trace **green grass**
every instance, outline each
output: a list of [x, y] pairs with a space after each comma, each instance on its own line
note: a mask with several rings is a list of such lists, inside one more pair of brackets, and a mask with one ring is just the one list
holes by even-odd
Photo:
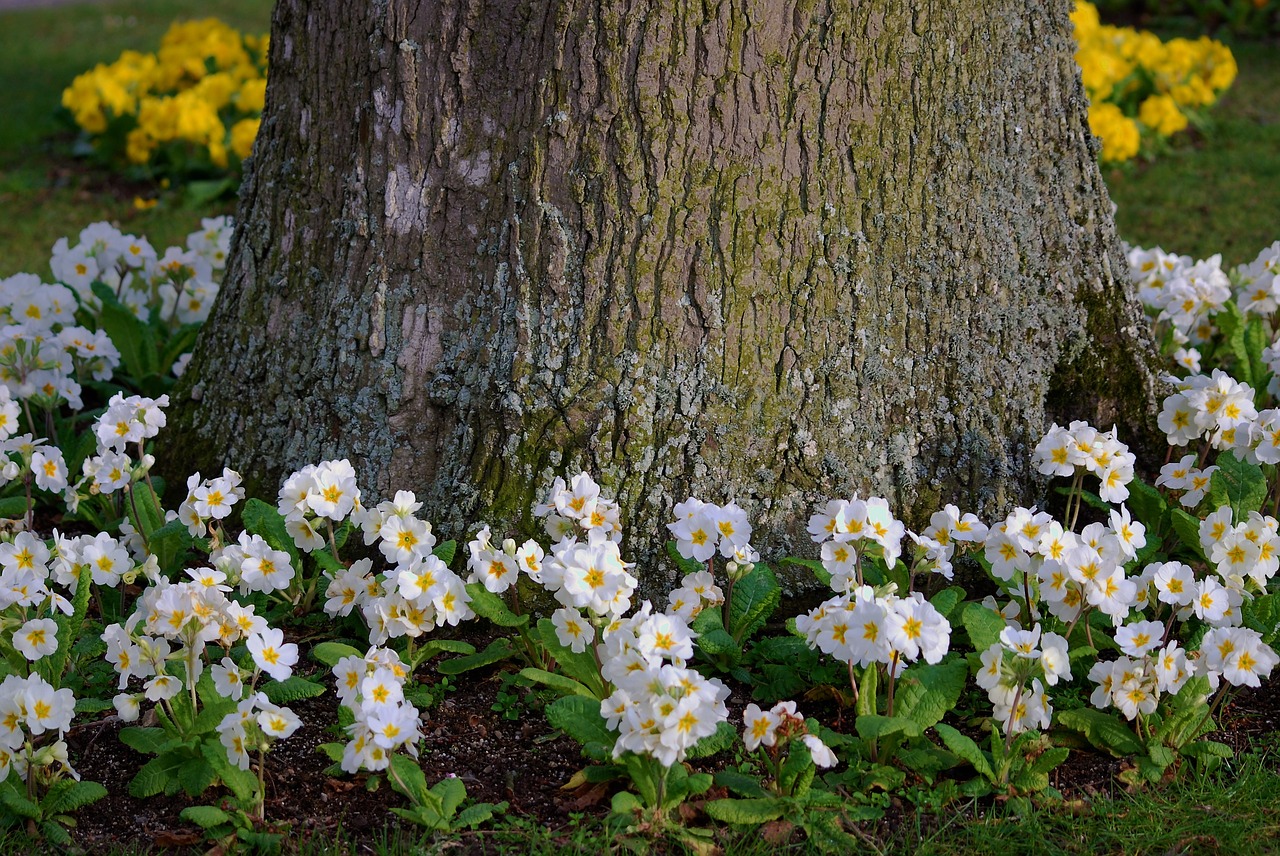
[[992, 807], [983, 816], [942, 820], [922, 817], [902, 825], [897, 835], [883, 852], [929, 856], [977, 853], [1012, 854], [1152, 854], [1195, 854], [1228, 853], [1239, 856], [1280, 852], [1280, 777], [1275, 756], [1256, 751], [1231, 761], [1215, 774], [1187, 773], [1180, 781], [1112, 798], [1100, 797], [1075, 805], [1047, 803], [1032, 810]]
[[155, 50], [163, 33], [174, 20], [216, 16], [247, 32], [259, 33], [269, 31], [271, 0], [130, 0], [105, 3], [0, 13], [0, 90], [3, 94], [4, 121], [0, 121], [0, 209], [0, 277], [22, 270], [47, 275], [48, 251], [56, 239], [97, 220], [111, 220], [125, 230], [146, 235], [160, 248], [180, 241], [198, 226], [200, 217], [230, 211], [230, 203], [204, 204], [182, 203], [174, 193], [167, 196], [156, 209], [137, 211], [132, 198], [148, 187], [104, 183], [103, 176], [87, 176], [66, 157], [66, 136], [56, 143], [49, 142], [65, 129], [57, 115], [63, 88], [78, 74], [101, 62], [113, 61], [124, 49]]
[[1211, 113], [1212, 125], [1195, 145], [1183, 140], [1149, 164], [1138, 164], [1104, 170], [1111, 197], [1118, 205], [1117, 222], [1121, 235], [1133, 245], [1154, 246], [1200, 258], [1221, 252], [1228, 263], [1251, 261], [1261, 249], [1280, 239], [1280, 45], [1270, 42], [1242, 42], [1231, 44], [1240, 70], [1237, 81]]

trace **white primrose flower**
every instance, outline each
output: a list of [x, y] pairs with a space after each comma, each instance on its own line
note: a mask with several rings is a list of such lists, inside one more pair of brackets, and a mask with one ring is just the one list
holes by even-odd
[[551, 619], [554, 626], [558, 641], [575, 653], [583, 653], [595, 637], [595, 627], [589, 622], [583, 618], [579, 610], [571, 608], [562, 608], [552, 612]]
[[211, 667], [210, 672], [216, 692], [224, 698], [239, 700], [243, 694], [244, 686], [239, 667], [228, 657], [224, 657], [221, 662]]
[[258, 726], [265, 735], [277, 739], [284, 739], [290, 737], [301, 725], [301, 719], [288, 708], [268, 703], [263, 703], [256, 719]]
[[768, 746], [775, 746], [777, 729], [782, 719], [771, 710], [766, 711], [753, 703], [747, 706], [743, 715], [743, 720], [746, 727], [743, 734], [744, 743], [749, 751], [754, 750], [761, 745]]
[[54, 620], [46, 618], [28, 620], [13, 633], [12, 646], [28, 660], [35, 661], [55, 652], [58, 647], [57, 633], [59, 628]]
[[247, 641], [247, 647], [257, 667], [278, 681], [284, 681], [291, 675], [292, 669], [298, 659], [298, 649], [296, 644], [283, 642], [283, 631], [271, 627], [261, 633], [250, 636]]

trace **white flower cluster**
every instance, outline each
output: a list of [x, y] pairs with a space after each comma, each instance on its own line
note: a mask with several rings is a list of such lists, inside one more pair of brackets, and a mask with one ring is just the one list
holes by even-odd
[[[0, 684], [0, 781], [7, 778], [11, 770], [15, 770], [23, 780], [27, 779], [32, 766], [52, 768], [54, 772], [79, 778], [69, 764], [64, 735], [71, 726], [76, 700], [71, 689], [56, 689], [37, 673], [25, 678], [8, 674]], [[38, 749], [32, 747], [31, 738], [57, 731], [57, 740]]]
[[[163, 409], [169, 405], [168, 395], [163, 395], [155, 399], [138, 395], [127, 396], [118, 392], [110, 400], [106, 409], [95, 422], [93, 430], [96, 441], [96, 453], [86, 458], [82, 466], [82, 477], [67, 493], [67, 503], [74, 508], [84, 490], [89, 494], [110, 494], [127, 487], [147, 474], [154, 464], [154, 457], [145, 452], [145, 441], [154, 438], [168, 422]], [[136, 464], [130, 454], [130, 447], [134, 447], [138, 458]]]
[[234, 505], [244, 499], [241, 475], [225, 467], [222, 476], [204, 480], [198, 472], [191, 475], [187, 481], [188, 493], [178, 510], [175, 517], [183, 522], [191, 536], [196, 537], [206, 535], [210, 521], [220, 521], [229, 516]]
[[1126, 617], [1137, 594], [1137, 586], [1126, 578], [1124, 567], [1146, 543], [1145, 528], [1131, 517], [1124, 506], [1111, 512], [1109, 524], [1093, 523], [1084, 527], [1079, 534], [1068, 531], [1048, 513], [1031, 508], [1015, 508], [1001, 524], [992, 527], [985, 541], [984, 552], [994, 577], [1010, 581], [1018, 572], [1038, 581], [1040, 597], [1053, 615], [1064, 621], [1073, 622], [1090, 606], [1110, 616], [1117, 625]]
[[776, 747], [779, 752], [785, 750], [788, 744], [798, 738], [806, 746], [815, 765], [819, 767], [833, 767], [839, 762], [834, 753], [817, 735], [809, 733], [804, 718], [798, 713], [795, 701], [780, 701], [768, 710], [763, 710], [754, 703], [747, 705], [743, 715], [744, 728], [743, 737], [746, 748], [750, 751], [762, 746], [770, 748]]
[[1066, 429], [1054, 423], [1032, 452], [1032, 460], [1041, 474], [1052, 476], [1074, 476], [1078, 470], [1091, 473], [1099, 478], [1099, 496], [1105, 501], [1113, 503], [1122, 502], [1128, 498], [1129, 492], [1127, 486], [1133, 479], [1136, 459], [1126, 444], [1118, 441], [1115, 428], [1108, 432], [1100, 432], [1084, 421], [1074, 421]]
[[1007, 735], [1031, 729], [1046, 730], [1050, 724], [1053, 710], [1044, 686], [1054, 686], [1062, 679], [1071, 680], [1067, 639], [1055, 633], [1043, 632], [1038, 622], [1031, 630], [1023, 630], [1014, 622], [1001, 631], [999, 641], [981, 653], [981, 668], [976, 677], [977, 684], [987, 691], [994, 708], [994, 717]]
[[287, 530], [299, 548], [309, 553], [325, 545], [325, 537], [317, 527], [323, 520], [327, 526], [343, 522], [354, 511], [360, 509], [360, 493], [354, 469], [348, 459], [323, 461], [318, 465], [309, 465], [287, 477], [278, 494], [278, 511], [285, 518]]
[[421, 506], [412, 492], [398, 491], [393, 500], [383, 502], [369, 510], [358, 505], [358, 492], [353, 475], [338, 488], [355, 497], [351, 511], [352, 520], [363, 529], [366, 547], [378, 543], [381, 554], [395, 566], [375, 575], [371, 559], [358, 560], [342, 573], [329, 575], [324, 609], [328, 615], [341, 616], [359, 609], [370, 631], [370, 644], [383, 646], [389, 639], [406, 636], [416, 638], [444, 623], [453, 626], [474, 616], [464, 582], [431, 552], [437, 542], [430, 524], [413, 515]]
[[1280, 304], [1280, 240], [1263, 249], [1252, 262], [1242, 265], [1237, 270], [1237, 278], [1241, 286], [1237, 301], [1242, 312], [1263, 315], [1272, 315]]
[[618, 689], [601, 703], [601, 712], [610, 728], [620, 731], [612, 753], [616, 758], [628, 751], [652, 757], [668, 767], [683, 760], [689, 749], [701, 739], [715, 732], [720, 722], [727, 721], [728, 713], [725, 703], [730, 690], [716, 679], [708, 679], [685, 664], [693, 655], [694, 634], [679, 616], [653, 612], [647, 600], [633, 616], [617, 619], [605, 628], [599, 654], [604, 678]]
[[229, 761], [243, 770], [249, 770], [251, 751], [256, 748], [264, 754], [277, 740], [290, 737], [302, 724], [301, 720], [291, 709], [270, 702], [265, 693], [258, 692], [238, 702], [235, 710], [225, 716], [216, 727], [220, 741], [226, 750]]
[[88, 375], [98, 381], [109, 380], [120, 361], [120, 352], [105, 332], [89, 330], [74, 323], [77, 300], [71, 290], [63, 286], [45, 284], [35, 275], [20, 273], [0, 281], [0, 372], [0, 380], [12, 398], [34, 400], [43, 406], [52, 407], [63, 401], [78, 411], [82, 406], [80, 379]]
[[1139, 299], [1157, 312], [1157, 321], [1169, 321], [1179, 344], [1208, 341], [1214, 333], [1211, 317], [1220, 312], [1232, 297], [1231, 279], [1222, 268], [1220, 254], [1201, 261], [1166, 253], [1159, 248], [1148, 250], [1134, 248], [1129, 251], [1130, 278], [1138, 287]]
[[1147, 715], [1157, 710], [1161, 694], [1177, 694], [1193, 674], [1193, 666], [1176, 640], [1163, 644], [1165, 626], [1158, 622], [1140, 621], [1121, 628], [1115, 636], [1123, 654], [1114, 661], [1098, 661], [1092, 667], [1087, 677], [1097, 685], [1090, 698], [1090, 703], [1101, 710], [1113, 705], [1130, 721], [1140, 714]]
[[[988, 529], [973, 513], [961, 513], [956, 505], [947, 504], [944, 509], [933, 513], [928, 526], [923, 533], [908, 532], [909, 537], [916, 543], [922, 561], [917, 564], [917, 568], [942, 575], [950, 581], [954, 575], [952, 563], [957, 544], [979, 544], [985, 539]], [[840, 562], [839, 543], [832, 541], [833, 549], [828, 551], [826, 543], [823, 550], [824, 567], [835, 575], [837, 565], [847, 577], [847, 562]]]
[[[108, 647], [106, 658], [119, 674], [119, 689], [126, 689], [131, 678], [145, 679], [143, 697], [154, 702], [164, 701], [193, 686], [203, 672], [209, 643], [215, 643], [227, 650], [243, 639], [257, 669], [279, 682], [288, 679], [298, 658], [297, 644], [285, 642], [282, 630], [268, 627], [252, 605], [243, 605], [229, 599], [225, 573], [213, 568], [188, 569], [188, 581], [172, 583], [160, 577], [142, 594], [126, 624], [110, 624], [101, 636]], [[216, 691], [228, 698], [239, 698], [244, 684], [242, 674], [228, 658], [212, 669]], [[121, 718], [131, 722], [139, 713], [140, 695], [123, 692], [114, 699]], [[169, 661], [181, 663], [183, 679], [168, 672]]]
[[231, 218], [220, 217], [202, 220], [202, 229], [188, 236], [186, 248], [170, 247], [161, 256], [144, 237], [124, 234], [108, 223], [96, 223], [84, 228], [74, 246], [64, 237], [54, 245], [50, 266], [56, 279], [75, 291], [84, 305], [97, 309], [99, 302], [89, 286], [98, 280], [114, 290], [118, 299], [145, 322], [154, 310], [163, 319], [173, 318], [183, 324], [203, 322], [207, 317], [219, 288], [213, 271], [224, 268], [232, 230]]
[[44, 541], [27, 532], [19, 532], [11, 541], [0, 544], [0, 609], [18, 606], [27, 614], [42, 615], [53, 609], [71, 615], [72, 606], [65, 596], [51, 587], [55, 584], [74, 593], [78, 583], [78, 571], [81, 563], [90, 563], [96, 576], [100, 571], [92, 562], [100, 561], [104, 568], [101, 572], [106, 579], [110, 579], [117, 560], [130, 569], [133, 565], [129, 554], [107, 535], [66, 537], [54, 531], [55, 551], [51, 551]]
[[[857, 578], [850, 571], [856, 567], [858, 556], [856, 550], [869, 543], [879, 548], [887, 566], [892, 567], [901, 555], [905, 526], [893, 516], [885, 499], [873, 496], [863, 500], [856, 495], [851, 500], [829, 500], [823, 510], [811, 516], [807, 529], [813, 540], [821, 546], [824, 567], [835, 576], [841, 576], [851, 581]], [[842, 590], [834, 580], [833, 587], [837, 592]]]
[[1197, 457], [1194, 453], [1183, 456], [1179, 461], [1167, 464], [1162, 467], [1155, 483], [1159, 487], [1165, 487], [1172, 491], [1177, 491], [1179, 503], [1188, 508], [1195, 508], [1200, 503], [1211, 484], [1212, 474], [1219, 468], [1215, 465], [1202, 468], [1196, 467]]
[[796, 618], [796, 626], [811, 648], [816, 648], [840, 661], [864, 668], [873, 663], [885, 664], [893, 675], [900, 675], [909, 663], [922, 659], [931, 664], [939, 662], [949, 649], [951, 626], [944, 616], [917, 591], [901, 598], [891, 590], [878, 592], [870, 586], [864, 585], [847, 590], [824, 602], [813, 610]]
[[593, 533], [616, 542], [621, 540], [622, 532], [618, 507], [616, 503], [600, 496], [600, 486], [585, 472], [572, 477], [567, 485], [561, 477], [556, 477], [547, 500], [534, 506], [532, 515], [544, 520], [544, 529], [553, 542], [559, 542], [575, 534]]
[[674, 507], [675, 522], [666, 525], [676, 543], [677, 550], [682, 557], [700, 562], [708, 562], [718, 551], [722, 557], [743, 564], [758, 561], [758, 556], [749, 544], [752, 530], [745, 511], [733, 502], [720, 506], [691, 497]]
[[341, 764], [344, 771], [353, 773], [363, 769], [376, 771], [389, 767], [391, 754], [401, 746], [416, 759], [418, 741], [421, 736], [419, 711], [405, 699], [403, 687], [408, 675], [407, 667], [393, 650], [374, 647], [363, 657], [352, 655], [342, 659], [333, 667], [340, 703], [352, 712], [355, 721], [346, 728], [352, 739], [345, 747]]
[[[227, 583], [237, 585], [241, 594], [246, 595], [252, 592], [271, 593], [288, 589], [295, 576], [291, 558], [287, 552], [275, 549], [260, 536], [242, 531], [236, 544], [230, 544], [215, 551], [210, 557], [214, 567], [225, 574]], [[234, 488], [229, 481], [220, 486], [215, 484], [212, 488], [219, 494], [216, 498], [224, 501], [227, 494], [221, 493], [224, 486], [238, 491], [238, 475]], [[215, 507], [207, 493], [203, 499], [197, 498], [196, 515], [205, 504], [211, 509]]]
[[[1178, 390], [1164, 400], [1157, 424], [1166, 433], [1169, 444], [1175, 446], [1187, 445], [1205, 436], [1214, 448], [1221, 450], [1240, 450], [1249, 453], [1254, 433], [1253, 424], [1258, 421], [1258, 431], [1265, 430], [1254, 402], [1254, 389], [1248, 385], [1236, 381], [1220, 369], [1214, 369], [1210, 376], [1193, 374], [1184, 379], [1171, 378]], [[1279, 411], [1268, 411], [1266, 421], [1269, 425]]]

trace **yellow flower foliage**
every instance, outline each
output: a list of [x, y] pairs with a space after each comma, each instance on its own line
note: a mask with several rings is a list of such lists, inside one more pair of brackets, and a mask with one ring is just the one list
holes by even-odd
[[1234, 81], [1238, 70], [1232, 53], [1223, 43], [1204, 37], [1194, 40], [1179, 38], [1163, 41], [1152, 33], [1128, 27], [1117, 27], [1101, 24], [1096, 6], [1084, 0], [1078, 0], [1071, 15], [1077, 43], [1075, 58], [1082, 71], [1082, 79], [1091, 103], [1089, 118], [1091, 129], [1103, 142], [1101, 158], [1104, 162], [1121, 162], [1137, 156], [1144, 138], [1164, 138], [1180, 131], [1215, 102]]
[[151, 164], [163, 153], [171, 161], [194, 156], [222, 169], [249, 155], [258, 126], [265, 97], [268, 36], [245, 35], [215, 18], [177, 22], [167, 30], [156, 53], [125, 52], [111, 64], [101, 64], [77, 77], [63, 92], [62, 103], [79, 126], [104, 148], [111, 148], [113, 133], [116, 147], [131, 164]]

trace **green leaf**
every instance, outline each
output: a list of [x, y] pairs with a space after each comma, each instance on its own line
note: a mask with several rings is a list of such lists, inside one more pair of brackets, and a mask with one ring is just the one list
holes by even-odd
[[957, 657], [932, 665], [915, 666], [905, 672], [898, 683], [895, 713], [897, 717], [906, 717], [914, 721], [921, 731], [940, 721], [946, 713], [955, 707], [964, 689], [968, 676], [968, 666], [964, 660]]
[[185, 807], [180, 813], [180, 817], [206, 830], [231, 822], [231, 816], [218, 807], [207, 805]]
[[364, 653], [352, 646], [345, 643], [333, 641], [326, 641], [313, 646], [311, 650], [311, 656], [321, 663], [332, 668], [342, 659], [349, 656], [363, 657]]
[[48, 677], [55, 686], [59, 685], [71, 653], [73, 639], [78, 638], [83, 628], [92, 589], [91, 580], [92, 568], [86, 563], [80, 570], [77, 585], [77, 590], [72, 602], [72, 614], [68, 616], [59, 613], [54, 617], [58, 628], [57, 635], [58, 647], [47, 659]]
[[714, 819], [728, 824], [757, 826], [780, 818], [786, 813], [786, 802], [775, 798], [736, 799], [728, 798], [711, 801], [705, 804], [704, 811]]
[[41, 815], [40, 807], [26, 796], [18, 791], [15, 787], [5, 786], [0, 789], [0, 803], [15, 814], [28, 819], [39, 819]]
[[1272, 337], [1269, 330], [1270, 324], [1266, 319], [1257, 315], [1249, 315], [1244, 330], [1244, 346], [1247, 353], [1252, 381], [1252, 385], [1258, 388], [1265, 388], [1269, 369], [1262, 359], [1262, 351], [1272, 343]]
[[736, 745], [738, 741], [738, 733], [734, 726], [727, 722], [719, 722], [716, 731], [696, 742], [687, 752], [687, 758], [694, 759], [708, 757], [727, 750]]
[[322, 753], [332, 762], [336, 763], [341, 762], [345, 749], [345, 744], [336, 742], [322, 743], [316, 747], [317, 751]]
[[312, 560], [320, 570], [327, 572], [333, 577], [337, 577], [347, 570], [346, 566], [338, 559], [334, 557], [327, 546], [325, 548], [316, 550], [309, 554]]
[[418, 763], [406, 755], [399, 753], [395, 753], [391, 755], [388, 779], [393, 789], [408, 798], [417, 805], [428, 807], [439, 813], [442, 819], [448, 816], [442, 809], [442, 802], [440, 796], [431, 792], [426, 783], [425, 776]]
[[1233, 359], [1231, 370], [1232, 375], [1241, 382], [1253, 386], [1255, 381], [1246, 343], [1245, 324], [1239, 307], [1232, 302], [1231, 305], [1226, 305], [1216, 314], [1214, 319], [1219, 328], [1225, 350]]
[[1030, 764], [1028, 769], [1032, 772], [1038, 774], [1046, 774], [1064, 762], [1069, 757], [1070, 749], [1066, 747], [1055, 747], [1045, 751]]
[[433, 550], [432, 553], [446, 565], [450, 565], [452, 562], [456, 553], [457, 542], [451, 539], [446, 541], [438, 543]]
[[1168, 768], [1176, 759], [1176, 755], [1170, 748], [1156, 744], [1148, 746], [1148, 758], [1155, 764], [1162, 769]]
[[127, 488], [129, 497], [124, 504], [132, 524], [138, 532], [148, 539], [148, 549], [150, 536], [165, 525], [164, 514], [158, 499], [149, 485], [144, 482], [138, 482]]
[[171, 372], [175, 362], [182, 354], [193, 349], [195, 341], [200, 330], [203, 325], [199, 323], [184, 324], [173, 332], [164, 344], [160, 351], [157, 368], [157, 373], [167, 377]]
[[691, 624], [691, 629], [700, 635], [694, 640], [699, 650], [711, 657], [726, 656], [736, 662], [742, 655], [741, 647], [731, 634], [726, 631], [723, 625], [722, 612], [717, 608], [708, 608], [702, 610]]
[[600, 711], [600, 702], [575, 695], [561, 698], [546, 707], [545, 714], [550, 726], [570, 736], [583, 747], [583, 754], [592, 760], [604, 761], [610, 758], [617, 736], [608, 726]]
[[959, 760], [953, 753], [936, 747], [924, 741], [918, 741], [924, 745], [913, 748], [901, 750], [897, 756], [898, 763], [923, 777], [927, 782], [932, 783], [937, 775], [956, 766]]
[[414, 663], [421, 663], [443, 653], [452, 653], [467, 656], [477, 653], [474, 646], [461, 640], [439, 639], [428, 641], [418, 648], [414, 655]]
[[999, 642], [1000, 633], [1006, 628], [1006, 621], [1002, 615], [976, 602], [971, 602], [963, 609], [961, 621], [967, 632], [974, 650], [980, 653]]
[[1130, 728], [1114, 715], [1089, 708], [1081, 708], [1058, 713], [1057, 720], [1059, 725], [1082, 733], [1094, 747], [1108, 752], [1118, 757], [1123, 757], [1144, 754], [1146, 749]]
[[276, 507], [254, 497], [246, 500], [241, 512], [242, 520], [246, 531], [260, 537], [275, 550], [284, 551], [289, 555], [292, 566], [296, 572], [300, 571], [302, 566], [300, 554], [292, 536], [288, 532], [285, 519], [281, 515]]
[[465, 828], [474, 829], [493, 818], [495, 814], [505, 812], [509, 805], [504, 801], [496, 804], [484, 803], [475, 804], [460, 812], [451, 824], [454, 829]]
[[966, 594], [966, 590], [959, 586], [951, 586], [937, 593], [929, 599], [931, 604], [944, 617], [948, 617], [963, 600]]
[[1256, 464], [1238, 460], [1230, 451], [1221, 451], [1217, 457], [1216, 462], [1218, 469], [1212, 474], [1207, 499], [1211, 507], [1231, 506], [1235, 522], [1243, 522], [1250, 512], [1260, 510], [1267, 494], [1267, 482], [1261, 470]]
[[865, 668], [859, 685], [858, 697], [855, 707], [855, 712], [858, 717], [877, 715], [878, 711], [877, 707], [878, 689], [878, 668], [876, 664], [872, 663]]
[[443, 661], [436, 665], [436, 669], [440, 674], [449, 675], [455, 675], [485, 667], [509, 658], [516, 652], [511, 648], [510, 641], [503, 636], [494, 641], [482, 651], [474, 654]]
[[124, 727], [119, 733], [119, 740], [139, 752], [146, 754], [157, 755], [169, 747], [173, 741], [161, 727]]
[[193, 543], [193, 539], [186, 526], [181, 520], [176, 519], [161, 526], [149, 536], [148, 549], [156, 558], [161, 571], [172, 576], [179, 570], [186, 553]]
[[103, 698], [85, 697], [76, 700], [74, 711], [77, 715], [99, 713], [110, 710], [114, 710], [114, 703]]
[[1262, 637], [1262, 641], [1266, 644], [1271, 645], [1275, 642], [1280, 626], [1280, 595], [1272, 594], [1266, 594], [1245, 602], [1242, 607], [1242, 620], [1245, 626], [1259, 633]]
[[217, 777], [237, 799], [246, 804], [255, 801], [257, 794], [257, 779], [255, 774], [234, 764], [227, 758], [226, 751], [219, 741], [205, 740], [200, 744], [200, 750], [204, 759], [215, 772]]
[[441, 803], [441, 813], [444, 818], [448, 819], [454, 816], [466, 797], [465, 785], [461, 779], [454, 777], [446, 777], [431, 788], [431, 792]]
[[498, 595], [489, 591], [480, 583], [468, 583], [465, 588], [471, 598], [470, 606], [476, 614], [487, 619], [494, 624], [501, 627], [521, 627], [527, 625], [529, 621], [529, 615], [517, 615], [511, 611]]
[[159, 363], [155, 334], [151, 326], [137, 318], [132, 311], [118, 301], [113, 290], [101, 282], [94, 282], [91, 286], [93, 293], [101, 300], [102, 308], [98, 317], [99, 326], [110, 338], [120, 353], [122, 363], [126, 371], [136, 380], [158, 373]]
[[1200, 520], [1179, 508], [1171, 508], [1169, 513], [1174, 532], [1178, 537], [1179, 542], [1196, 557], [1202, 561], [1206, 560], [1200, 540], [1199, 531]]
[[68, 832], [57, 819], [41, 820], [38, 825], [41, 833], [49, 842], [70, 851], [74, 846], [74, 841]]
[[1126, 504], [1135, 518], [1149, 530], [1157, 529], [1168, 510], [1168, 503], [1160, 492], [1140, 479], [1135, 479], [1128, 484], [1129, 494]]
[[733, 584], [730, 594], [729, 615], [729, 631], [737, 643], [742, 644], [764, 625], [778, 606], [781, 596], [781, 589], [772, 570], [762, 563], [756, 563], [752, 571]]
[[177, 791], [177, 778], [182, 765], [191, 759], [191, 754], [180, 747], [165, 752], [149, 761], [141, 768], [130, 782], [129, 791], [132, 796], [142, 798], [153, 796], [166, 792], [172, 793]]
[[580, 682], [569, 677], [544, 670], [530, 667], [522, 669], [519, 674], [526, 679], [542, 684], [556, 691], [562, 695], [580, 695], [598, 701], [597, 695], [590, 689]]
[[714, 785], [726, 788], [734, 793], [750, 798], [767, 798], [768, 793], [756, 778], [731, 769], [714, 774]]
[[797, 797], [803, 797], [808, 792], [817, 769], [807, 745], [799, 741], [795, 741], [790, 744], [788, 754], [779, 770], [778, 785], [781, 792]]
[[885, 736], [902, 733], [910, 737], [921, 735], [923, 729], [913, 720], [904, 716], [860, 715], [857, 719], [855, 725], [858, 735], [865, 740], [876, 740]]
[[1216, 741], [1202, 740], [1187, 745], [1182, 748], [1181, 753], [1186, 756], [1198, 759], [1210, 757], [1233, 758], [1236, 752], [1228, 745]]
[[986, 781], [994, 781], [996, 777], [988, 755], [972, 739], [950, 726], [943, 723], [937, 723], [934, 727], [948, 749], [963, 760], [969, 763]]
[[212, 765], [202, 757], [188, 760], [178, 768], [177, 775], [178, 783], [188, 796], [194, 797], [200, 794], [217, 780], [218, 776]]
[[5, 519], [19, 519], [24, 517], [27, 509], [27, 504], [25, 496], [14, 496], [0, 499], [0, 518]]
[[326, 689], [323, 685], [298, 676], [292, 676], [284, 681], [272, 681], [261, 687], [270, 702], [274, 704], [284, 704], [324, 695]]

